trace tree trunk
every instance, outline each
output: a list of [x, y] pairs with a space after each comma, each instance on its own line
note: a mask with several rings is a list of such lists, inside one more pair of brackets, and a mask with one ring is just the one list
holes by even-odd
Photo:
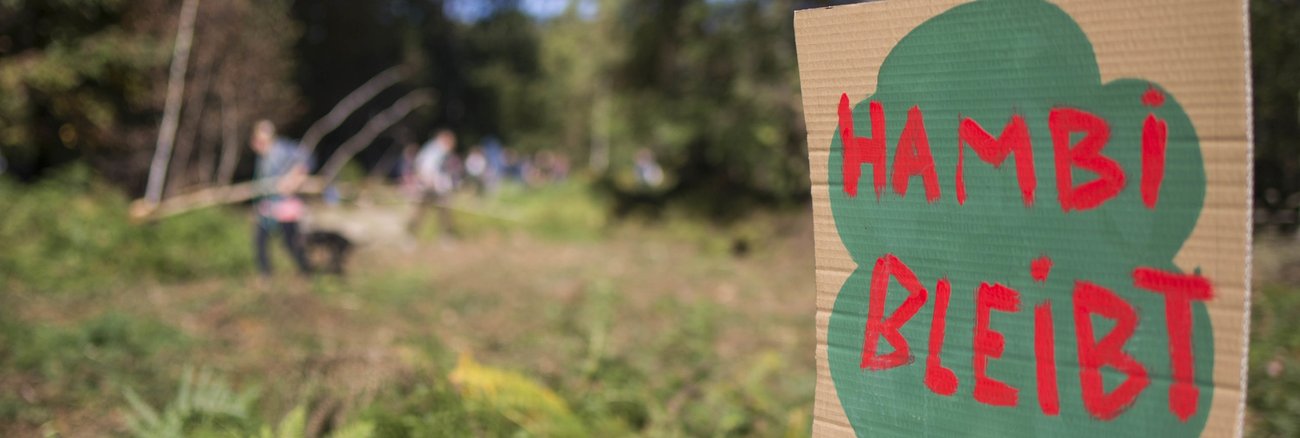
[[[221, 120], [209, 117], [200, 123], [196, 141], [198, 148], [199, 154], [195, 179], [199, 184], [206, 186], [212, 185], [215, 169], [216, 155], [221, 146], [213, 141], [221, 131]], [[205, 99], [204, 104], [208, 111], [213, 110], [210, 106], [210, 99]]]
[[182, 97], [185, 85], [185, 78], [199, 0], [185, 0], [182, 6], [178, 23], [178, 28], [170, 71], [164, 113], [153, 159], [151, 163], [145, 198], [146, 202], [156, 204], [161, 201], [162, 191], [174, 142]]
[[221, 96], [220, 104], [222, 124], [222, 152], [216, 181], [216, 185], [228, 185], [232, 182], [241, 151], [239, 139], [240, 135], [236, 100], [232, 97]]
[[177, 128], [175, 151], [167, 173], [168, 184], [164, 192], [169, 195], [186, 188], [196, 180], [191, 172], [191, 161], [199, 132], [202, 128], [203, 114], [211, 75], [207, 74], [209, 66], [205, 65], [200, 68], [196, 67], [189, 96], [182, 110], [183, 119]]

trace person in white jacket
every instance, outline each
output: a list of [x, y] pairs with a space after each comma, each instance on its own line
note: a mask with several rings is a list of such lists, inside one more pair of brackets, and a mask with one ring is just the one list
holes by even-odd
[[450, 162], [449, 158], [454, 153], [456, 138], [454, 133], [447, 129], [441, 129], [436, 135], [423, 145], [415, 157], [412, 170], [419, 194], [415, 210], [408, 224], [408, 231], [415, 235], [421, 224], [426, 211], [431, 207], [437, 209], [439, 225], [445, 235], [454, 235], [454, 223], [448, 205], [454, 186], [452, 175], [453, 169], [448, 168]]

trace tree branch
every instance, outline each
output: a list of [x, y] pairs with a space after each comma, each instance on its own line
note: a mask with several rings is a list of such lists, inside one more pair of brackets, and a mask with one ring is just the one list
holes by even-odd
[[372, 143], [380, 134], [399, 121], [415, 109], [433, 103], [433, 93], [425, 89], [421, 89], [410, 92], [374, 118], [370, 119], [362, 129], [340, 146], [323, 166], [318, 174], [323, 184], [328, 184], [334, 181], [344, 165], [356, 154]]
[[304, 134], [299, 145], [308, 153], [312, 152], [325, 135], [337, 128], [354, 112], [381, 92], [404, 79], [409, 75], [410, 69], [400, 65], [390, 68], [378, 74], [343, 98], [330, 112], [310, 126]]

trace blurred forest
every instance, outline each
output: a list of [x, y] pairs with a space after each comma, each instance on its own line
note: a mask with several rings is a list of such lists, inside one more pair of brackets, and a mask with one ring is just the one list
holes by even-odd
[[[834, 2], [782, 0], [746, 1], [671, 0], [652, 2], [597, 0], [568, 1], [386, 0], [362, 2], [333, 0], [307, 2], [234, 0], [199, 2], [167, 189], [169, 196], [208, 184], [244, 179], [251, 173], [251, 156], [242, 150], [252, 120], [267, 118], [280, 123], [286, 136], [297, 138], [348, 93], [386, 68], [405, 66], [405, 80], [366, 104], [316, 149], [323, 158], [402, 94], [421, 87], [434, 90], [435, 102], [406, 118], [357, 155], [357, 162], [371, 168], [403, 144], [422, 141], [441, 126], [458, 131], [462, 148], [490, 136], [523, 153], [547, 149], [570, 159], [580, 169], [616, 188], [617, 171], [629, 167], [638, 149], [653, 150], [669, 176], [661, 198], [685, 200], [721, 212], [746, 202], [785, 203], [807, 199], [808, 179], [790, 11]], [[12, 175], [29, 182], [64, 164], [81, 160], [132, 196], [142, 193], [165, 101], [168, 68], [181, 0], [6, 0], [0, 3], [0, 149]]]
[[[326, 156], [366, 121], [407, 91], [422, 87], [436, 90], [435, 101], [381, 136], [358, 155], [358, 162], [371, 168], [403, 143], [424, 141], [439, 126], [455, 129], [466, 146], [491, 135], [520, 151], [554, 150], [597, 177], [610, 177], [642, 147], [654, 151], [670, 175], [666, 196], [722, 210], [735, 207], [726, 201], [798, 201], [806, 198], [808, 183], [790, 10], [840, 2], [788, 0], [724, 1], [696, 0], [635, 1], [406, 0], [350, 1], [200, 1], [174, 155], [166, 187], [171, 195], [193, 186], [244, 178], [251, 172], [251, 161], [240, 149], [251, 121], [265, 117], [282, 124], [286, 135], [296, 138], [354, 88], [385, 69], [400, 65], [412, 69], [406, 80], [366, 105], [320, 145], [318, 155]], [[167, 72], [181, 0], [5, 0], [0, 3], [0, 150], [11, 174], [28, 182], [63, 164], [82, 160], [131, 195], [141, 194], [165, 99]], [[1296, 0], [1251, 0], [1259, 199], [1264, 207], [1281, 208], [1300, 183], [1300, 8]]]

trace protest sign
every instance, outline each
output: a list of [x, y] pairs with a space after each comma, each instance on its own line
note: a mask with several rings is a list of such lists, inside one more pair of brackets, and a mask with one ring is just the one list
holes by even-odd
[[818, 436], [1224, 436], [1240, 434], [1244, 407], [1248, 307], [1250, 169], [1249, 78], [1245, 3], [1220, 0], [888, 1], [796, 12], [795, 27], [810, 155], [816, 236], [818, 369], [814, 432]]

